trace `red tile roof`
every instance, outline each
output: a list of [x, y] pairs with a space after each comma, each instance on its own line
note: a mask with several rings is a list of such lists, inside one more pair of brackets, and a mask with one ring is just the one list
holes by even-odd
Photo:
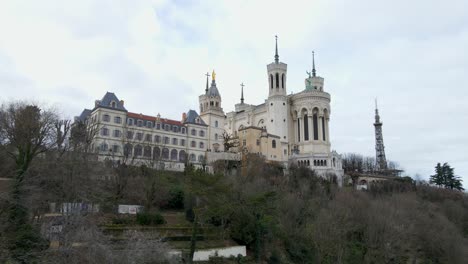
[[[154, 122], [156, 119], [156, 117], [152, 116], [145, 115], [136, 113], [128, 112], [127, 115], [129, 117], [137, 119], [145, 120]], [[163, 118], [161, 118], [161, 122], [173, 125], [183, 126], [183, 123], [179, 121]]]

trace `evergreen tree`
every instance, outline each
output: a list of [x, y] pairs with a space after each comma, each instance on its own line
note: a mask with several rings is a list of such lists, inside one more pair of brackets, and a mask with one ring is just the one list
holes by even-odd
[[435, 185], [440, 186], [444, 185], [444, 181], [443, 168], [440, 163], [437, 163], [436, 167], [435, 168], [436, 173], [435, 174], [430, 176], [430, 183]]
[[465, 189], [462, 186], [462, 181], [460, 177], [455, 175], [454, 172], [454, 168], [450, 167], [449, 163], [444, 163], [442, 166], [439, 162], [435, 168], [436, 173], [435, 174], [430, 176], [430, 183], [438, 186], [442, 186], [446, 188], [459, 190], [461, 191]]

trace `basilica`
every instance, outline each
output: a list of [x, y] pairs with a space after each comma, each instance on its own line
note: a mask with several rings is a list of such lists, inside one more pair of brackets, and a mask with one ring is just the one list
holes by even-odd
[[[160, 114], [153, 116], [130, 112], [125, 108], [123, 100], [119, 100], [114, 93], [107, 92], [101, 100], [96, 100], [93, 108], [84, 110], [75, 120], [91, 124], [95, 124], [99, 127], [92, 144], [92, 149], [103, 159], [111, 158], [120, 162], [151, 162], [155, 166], [160, 166], [170, 170], [183, 170], [187, 160], [196, 165], [208, 166], [211, 162], [221, 159], [239, 159], [245, 153], [253, 153], [264, 156], [266, 160], [280, 162], [287, 168], [292, 165], [309, 167], [321, 175], [334, 174], [341, 180], [343, 173], [340, 154], [331, 150], [329, 127], [331, 113], [330, 105], [331, 95], [325, 91], [324, 78], [317, 75], [314, 60], [312, 70], [308, 73], [303, 91], [293, 94], [287, 94], [287, 64], [279, 60], [278, 44], [276, 39], [274, 61], [267, 65], [268, 88], [268, 98], [260, 105], [244, 104], [243, 89], [240, 103], [235, 105], [235, 110], [227, 113], [223, 110], [221, 93], [217, 86], [215, 71], [211, 75], [211, 83], [207, 74], [206, 86], [203, 94], [199, 96], [199, 112], [192, 110], [182, 114], [182, 118], [178, 120], [163, 118]], [[236, 148], [224, 149], [226, 136], [237, 142]]]

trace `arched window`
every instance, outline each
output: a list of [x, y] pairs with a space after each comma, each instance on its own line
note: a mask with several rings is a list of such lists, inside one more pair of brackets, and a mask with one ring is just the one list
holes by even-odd
[[218, 135], [219, 134], [215, 133], [214, 138], [216, 140], [218, 140]]
[[161, 141], [161, 137], [159, 135], [155, 135], [154, 137], [154, 141], [157, 143], [160, 143]]
[[203, 142], [199, 142], [199, 148], [203, 149], [204, 147], [204, 143]]
[[196, 130], [194, 129], [191, 130], [191, 135], [195, 136], [196, 134]]
[[304, 140], [307, 141], [309, 140], [308, 121], [308, 116], [306, 113], [304, 116]]
[[202, 130], [199, 131], [199, 136], [202, 137], [206, 136], [205, 135], [205, 132]]
[[283, 73], [281, 79], [282, 87], [284, 90], [284, 79], [285, 77]]
[[124, 150], [124, 156], [127, 157], [131, 156], [132, 154], [133, 146], [131, 144], [127, 143], [126, 145], [125, 143]]
[[320, 166], [323, 166], [324, 164], [323, 160], [320, 161]]
[[325, 126], [325, 118], [323, 117], [321, 117], [322, 125], [322, 131], [323, 137], [323, 141], [326, 141], [326, 136], [325, 129], [326, 131]]
[[274, 75], [270, 74], [270, 86], [272, 90], [273, 88], [273, 76]]
[[318, 140], [318, 120], [317, 113], [314, 113], [313, 116], [313, 128], [314, 136], [314, 140]]
[[116, 107], [116, 102], [114, 101], [111, 102], [111, 107], [114, 108]]
[[275, 81], [276, 79], [276, 88], [279, 88], [279, 74], [277, 73], [275, 74], [276, 78]]
[[176, 149], [172, 149], [174, 150], [171, 150], [171, 155], [170, 153], [171, 159], [172, 160], [177, 160], [178, 158], [178, 153]]
[[272, 140], [272, 148], [276, 148], [276, 140]]
[[218, 127], [218, 121], [215, 121], [215, 127]]
[[151, 158], [151, 147], [149, 146], [145, 146], [144, 149], [143, 156], [149, 158]]
[[186, 158], [186, 152], [183, 150], [182, 149], [179, 153], [179, 161], [181, 162], [185, 162]]
[[316, 165], [317, 167], [317, 161], [315, 159], [313, 163], [315, 167]]
[[169, 159], [169, 152], [168, 148], [163, 148], [162, 153], [162, 159], [167, 160]]
[[327, 166], [327, 160], [324, 160], [324, 166]]
[[196, 142], [195, 141], [191, 141], [191, 147], [194, 148], [196, 147]]
[[202, 163], [204, 160], [204, 156], [203, 155], [199, 155], [198, 158], [198, 162]]
[[298, 142], [300, 142], [300, 133], [301, 135], [300, 130], [300, 118], [297, 119], [297, 124], [298, 138]]
[[159, 159], [161, 154], [160, 148], [158, 147], [154, 147], [153, 152], [153, 159]]
[[137, 156], [141, 156], [142, 154], [142, 150], [143, 150], [141, 145], [136, 145], [134, 149], [134, 155]]
[[192, 153], [191, 155], [190, 153], [190, 161], [194, 162], [195, 160], [196, 162], [196, 155]]
[[333, 160], [333, 167], [336, 167], [336, 161], [334, 157]]

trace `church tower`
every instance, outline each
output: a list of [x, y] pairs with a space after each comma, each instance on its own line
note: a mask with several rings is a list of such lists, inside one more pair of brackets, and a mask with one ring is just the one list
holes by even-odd
[[385, 170], [387, 169], [387, 165], [384, 147], [383, 137], [382, 130], [382, 122], [380, 122], [380, 117], [378, 112], [377, 101], [376, 99], [375, 106], [375, 124], [374, 122], [375, 131], [376, 147], [375, 145], [376, 151], [376, 161], [377, 169], [380, 170]]
[[221, 106], [221, 96], [218, 90], [216, 83], [216, 74], [213, 69], [211, 76], [211, 84], [209, 87], [209, 73], [206, 74], [206, 84], [205, 93], [199, 96], [200, 110], [200, 116], [203, 120], [208, 126], [208, 142], [207, 151], [223, 151], [223, 142], [222, 138], [224, 123], [225, 115], [223, 110]]
[[276, 40], [275, 45], [275, 51], [274, 62], [267, 65], [268, 83], [269, 96], [267, 100], [268, 118], [266, 121], [267, 132], [280, 137], [280, 142], [287, 142], [289, 139], [288, 131], [289, 115], [289, 108], [287, 92], [287, 64], [279, 61], [277, 36], [275, 36]]

